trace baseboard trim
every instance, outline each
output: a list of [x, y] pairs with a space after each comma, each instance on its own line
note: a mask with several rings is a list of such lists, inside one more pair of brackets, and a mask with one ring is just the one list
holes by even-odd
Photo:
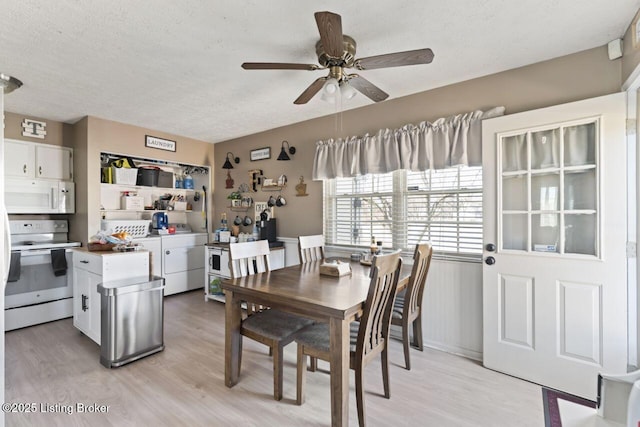
[[424, 347], [435, 349], [467, 358], [481, 362], [483, 361], [483, 357], [482, 352], [479, 352], [472, 350], [447, 345], [442, 343], [425, 340], [424, 343]]

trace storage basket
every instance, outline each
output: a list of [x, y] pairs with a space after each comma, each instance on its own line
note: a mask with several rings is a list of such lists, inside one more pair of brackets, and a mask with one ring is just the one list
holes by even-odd
[[144, 210], [144, 198], [140, 196], [132, 196], [122, 195], [121, 198], [121, 209], [126, 210]]
[[137, 178], [138, 174], [138, 168], [118, 168], [111, 166], [113, 183], [115, 184], [136, 185]]
[[111, 231], [112, 234], [122, 232], [126, 232], [134, 238], [142, 237], [146, 237], [149, 232], [151, 221], [149, 220], [101, 220], [101, 229], [107, 231]]

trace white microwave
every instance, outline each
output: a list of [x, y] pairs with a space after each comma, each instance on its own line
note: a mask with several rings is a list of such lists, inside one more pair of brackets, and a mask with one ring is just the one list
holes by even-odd
[[5, 201], [7, 213], [12, 214], [64, 213], [75, 213], [75, 186], [73, 182], [67, 181], [5, 178]]

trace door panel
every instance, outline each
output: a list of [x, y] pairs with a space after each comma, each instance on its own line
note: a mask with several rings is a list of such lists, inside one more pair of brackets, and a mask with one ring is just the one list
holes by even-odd
[[498, 249], [494, 252], [484, 251], [485, 258], [492, 256], [494, 263], [483, 263], [483, 358], [486, 367], [590, 399], [596, 399], [597, 372], [625, 373], [627, 360], [626, 277], [626, 186], [625, 93], [611, 95], [492, 119], [483, 121], [483, 213], [485, 244], [494, 243]]
[[592, 284], [565, 282], [559, 282], [559, 317], [558, 322], [560, 355], [569, 358], [573, 358], [593, 363], [599, 364], [601, 360], [602, 343], [601, 336], [602, 311], [601, 302], [601, 293], [602, 287], [598, 284]]
[[534, 313], [533, 308], [534, 293], [533, 278], [529, 277], [522, 277], [506, 275], [500, 276], [501, 312], [501, 341], [527, 347], [533, 349], [533, 317]]

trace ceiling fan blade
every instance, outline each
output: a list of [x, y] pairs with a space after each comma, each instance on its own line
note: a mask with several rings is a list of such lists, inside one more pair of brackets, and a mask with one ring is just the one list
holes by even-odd
[[356, 74], [349, 75], [350, 79], [348, 81], [349, 84], [363, 94], [375, 102], [379, 102], [385, 100], [389, 95], [362, 77]]
[[242, 68], [246, 70], [307, 70], [312, 71], [320, 69], [320, 67], [314, 64], [283, 63], [273, 63], [251, 62], [246, 62], [242, 64]]
[[327, 55], [337, 58], [341, 58], [344, 50], [343, 43], [343, 38], [341, 20], [341, 16], [330, 12], [316, 12], [314, 15], [316, 20], [322, 44]]
[[306, 103], [317, 94], [317, 92], [321, 90], [324, 84], [328, 77], [323, 77], [316, 79], [294, 102], [294, 104], [304, 104]]
[[357, 58], [354, 64], [354, 68], [362, 70], [366, 70], [401, 66], [423, 64], [427, 64], [432, 62], [434, 55], [431, 49], [425, 48], [427, 49], [421, 49], [394, 53], [374, 56], [358, 59]]

